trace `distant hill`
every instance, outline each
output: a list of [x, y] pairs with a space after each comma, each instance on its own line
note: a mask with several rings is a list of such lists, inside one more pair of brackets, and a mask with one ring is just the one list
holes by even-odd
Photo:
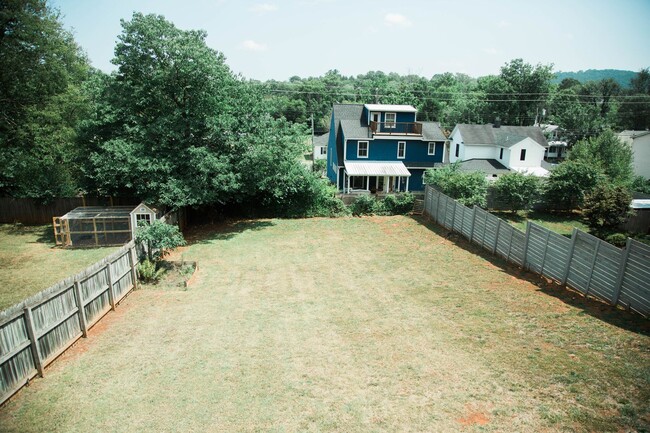
[[637, 72], [625, 70], [605, 69], [601, 70], [589, 69], [589, 70], [573, 72], [559, 72], [555, 73], [555, 79], [551, 81], [558, 85], [564, 78], [572, 78], [577, 80], [582, 83], [590, 81], [599, 81], [603, 79], [611, 78], [618, 83], [622, 88], [630, 88], [630, 80], [635, 76]]

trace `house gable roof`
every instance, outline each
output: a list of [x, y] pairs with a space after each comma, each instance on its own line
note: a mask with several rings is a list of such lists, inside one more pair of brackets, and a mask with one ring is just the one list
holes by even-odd
[[334, 121], [334, 131], [330, 131], [330, 134], [334, 133], [335, 140], [335, 144], [337, 147], [338, 165], [342, 166], [344, 161], [342, 136], [340, 138], [341, 124], [341, 120], [355, 120], [360, 123], [363, 110], [363, 104], [334, 104], [332, 110], [332, 114]]
[[460, 131], [464, 144], [469, 145], [493, 145], [503, 147], [510, 147], [526, 138], [530, 138], [540, 145], [545, 147], [548, 145], [547, 141], [539, 127], [529, 126], [503, 126], [496, 128], [491, 124], [480, 125], [466, 124], [459, 124], [453, 129]]
[[316, 136], [313, 137], [313, 141], [312, 142], [314, 146], [325, 146], [325, 148], [328, 144], [330, 134], [329, 132], [322, 135]]

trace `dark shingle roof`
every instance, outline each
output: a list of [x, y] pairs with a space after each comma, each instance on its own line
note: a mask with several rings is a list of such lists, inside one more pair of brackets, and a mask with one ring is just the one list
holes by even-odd
[[427, 141], [445, 141], [446, 138], [440, 126], [440, 122], [418, 122], [422, 124], [422, 131], [423, 139]]
[[313, 137], [313, 145], [316, 146], [325, 146], [325, 148], [328, 144], [329, 138], [329, 132], [322, 135], [316, 136]]
[[510, 172], [510, 170], [498, 161], [494, 159], [471, 159], [459, 163], [460, 170], [465, 171], [479, 171], [489, 175], [492, 174], [504, 174]]
[[459, 124], [455, 126], [460, 130], [465, 145], [494, 145], [506, 147], [510, 147], [526, 138], [531, 138], [539, 144], [546, 147], [548, 144], [540, 128], [532, 126], [503, 126], [496, 128], [491, 124], [481, 125], [463, 124]]
[[363, 104], [333, 104], [332, 114], [335, 122], [334, 127], [334, 131], [337, 149], [338, 161], [338, 165], [342, 166], [344, 161], [343, 152], [343, 145], [342, 140], [339, 134], [342, 119], [343, 120], [355, 120], [360, 123], [361, 116], [363, 111]]
[[345, 137], [347, 139], [361, 139], [369, 137], [369, 127], [362, 125], [360, 120], [342, 119], [340, 123]]

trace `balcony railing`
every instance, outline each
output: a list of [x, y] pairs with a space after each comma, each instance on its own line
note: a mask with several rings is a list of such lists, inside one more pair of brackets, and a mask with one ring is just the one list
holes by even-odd
[[377, 134], [396, 135], [415, 135], [422, 136], [422, 123], [414, 122], [382, 122], [370, 121], [370, 129], [373, 135]]

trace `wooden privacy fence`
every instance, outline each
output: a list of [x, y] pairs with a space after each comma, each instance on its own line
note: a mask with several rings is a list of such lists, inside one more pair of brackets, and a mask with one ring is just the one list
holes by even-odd
[[425, 197], [425, 213], [439, 224], [513, 263], [570, 287], [586, 295], [590, 295], [606, 301], [613, 305], [620, 305], [646, 316], [650, 315], [650, 246], [628, 238], [625, 249], [620, 249], [591, 235], [574, 228], [571, 238], [565, 237], [529, 221], [525, 234], [505, 221], [478, 207], [469, 208], [427, 185]]
[[34, 296], [0, 313], [0, 405], [36, 375], [43, 375], [43, 369], [82, 336], [86, 336], [87, 330], [97, 322], [137, 285], [136, 272], [137, 256], [134, 243], [132, 241], [113, 254], [92, 265], [83, 271], [56, 284]]

